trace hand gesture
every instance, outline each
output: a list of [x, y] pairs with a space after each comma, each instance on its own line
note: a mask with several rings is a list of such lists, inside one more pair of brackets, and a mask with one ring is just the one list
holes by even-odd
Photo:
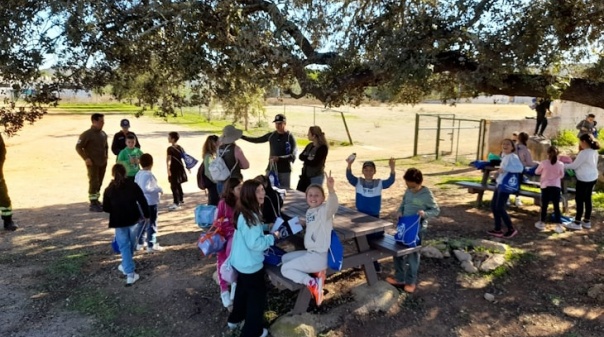
[[389, 160], [389, 166], [391, 170], [391, 172], [394, 172], [395, 168], [395, 159], [391, 157]]
[[334, 191], [335, 182], [334, 179], [331, 175], [331, 171], [330, 170], [328, 176], [326, 173], [326, 182], [328, 189], [330, 193]]
[[422, 210], [420, 210], [416, 213], [422, 218], [424, 218], [425, 212]]
[[351, 164], [356, 160], [356, 156], [351, 157], [353, 158], [348, 157], [345, 161], [350, 165]]

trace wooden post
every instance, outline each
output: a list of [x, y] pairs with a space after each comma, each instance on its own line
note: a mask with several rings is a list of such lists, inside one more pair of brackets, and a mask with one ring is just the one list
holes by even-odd
[[353, 142], [347, 125], [344, 114], [341, 110], [340, 113], [342, 117], [346, 132], [347, 133], [350, 145], [353, 145]]

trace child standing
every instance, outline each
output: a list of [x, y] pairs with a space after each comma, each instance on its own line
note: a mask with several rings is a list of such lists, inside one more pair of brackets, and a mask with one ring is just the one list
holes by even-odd
[[146, 231], [147, 234], [147, 252], [150, 253], [163, 250], [163, 249], [157, 242], [157, 228], [158, 208], [160, 197], [163, 192], [162, 188], [158, 186], [157, 180], [151, 171], [153, 164], [153, 157], [149, 154], [143, 154], [140, 158], [140, 162], [142, 169], [136, 174], [135, 179], [136, 184], [140, 187], [144, 194], [148, 204], [149, 210], [149, 221], [139, 228], [137, 250], [143, 246], [143, 236]]
[[585, 119], [578, 123], [576, 127], [579, 131], [577, 135], [578, 138], [580, 139], [582, 135], [587, 134], [593, 134], [595, 131], [595, 127], [596, 123], [595, 119], [595, 115], [591, 113], [587, 115]]
[[[583, 228], [591, 229], [592, 196], [592, 192], [598, 177], [598, 149], [600, 149], [599, 142], [593, 138], [592, 134], [583, 134], [580, 138], [579, 146], [581, 150], [574, 161], [569, 164], [565, 164], [565, 169], [573, 169], [577, 178], [575, 199], [576, 205], [576, 215], [574, 221], [562, 224], [568, 229], [579, 230]], [[583, 221], [581, 223], [581, 217], [583, 217]]]
[[[352, 173], [351, 167], [356, 158], [354, 155], [346, 160], [348, 164], [346, 171], [346, 176], [349, 183], [354, 186], [356, 191], [355, 198], [355, 205], [357, 210], [362, 213], [378, 218], [380, 217], [381, 204], [382, 198], [382, 190], [388, 188], [394, 184], [395, 180], [395, 162], [394, 158], [389, 158], [390, 175], [386, 180], [374, 179], [376, 172], [376, 167], [374, 161], [367, 161], [363, 163], [362, 170], [363, 178], [357, 178]], [[375, 233], [369, 234], [366, 238], [371, 239], [383, 237], [384, 231]], [[381, 273], [381, 266], [378, 261], [374, 261], [374, 265], [376, 272]]]
[[547, 152], [548, 156], [548, 160], [542, 160], [536, 170], [536, 174], [541, 176], [540, 180], [541, 194], [541, 213], [540, 220], [534, 226], [541, 231], [545, 230], [545, 225], [548, 205], [550, 201], [553, 203], [554, 209], [555, 223], [557, 224], [555, 230], [558, 234], [564, 231], [561, 225], [561, 215], [559, 206], [561, 191], [561, 181], [564, 177], [565, 172], [563, 163], [558, 160], [559, 150], [554, 146], [550, 146]]
[[140, 164], [140, 158], [143, 153], [139, 148], [135, 147], [136, 143], [136, 136], [130, 132], [126, 137], [126, 147], [119, 152], [117, 159], [117, 163], [122, 164], [126, 169], [126, 175], [128, 179], [134, 181], [135, 177], [137, 173], [140, 169], [139, 162]]
[[112, 168], [112, 174], [114, 178], [104, 192], [103, 199], [103, 211], [109, 213], [109, 228], [115, 228], [115, 236], [120, 252], [122, 259], [122, 263], [117, 267], [119, 271], [126, 275], [126, 285], [129, 286], [135, 283], [139, 279], [139, 275], [135, 271], [135, 265], [133, 259], [133, 254], [135, 250], [138, 231], [138, 223], [142, 215], [147, 221], [149, 218], [149, 208], [147, 202], [143, 193], [139, 186], [132, 181], [126, 178], [126, 170], [122, 164], [115, 164]]
[[264, 235], [263, 228], [261, 209], [265, 194], [263, 186], [257, 180], [247, 180], [242, 185], [239, 202], [236, 209], [237, 217], [237, 223], [234, 235], [231, 254], [229, 259], [231, 264], [238, 272], [238, 285], [235, 291], [233, 309], [228, 318], [228, 327], [235, 330], [243, 320], [245, 322], [241, 331], [240, 337], [268, 337], [268, 330], [263, 327], [263, 318], [266, 302], [266, 289], [264, 265], [264, 251], [274, 244], [275, 238], [279, 235], [277, 231], [271, 235]]
[[185, 167], [182, 157], [184, 150], [181, 146], [177, 145], [179, 138], [178, 132], [169, 132], [168, 140], [171, 145], [167, 150], [167, 160], [168, 178], [173, 196], [173, 204], [169, 208], [170, 211], [179, 209], [184, 202], [184, 195], [181, 184], [188, 181]]
[[[327, 177], [327, 186], [329, 193], [326, 204], [324, 202], [326, 199], [324, 191], [321, 185], [311, 184], [306, 190], [306, 201], [310, 208], [306, 211], [306, 230], [304, 238], [304, 245], [306, 249], [292, 252], [285, 254], [282, 258], [282, 263], [281, 271], [284, 276], [296, 282], [307, 286], [315, 299], [317, 305], [321, 305], [323, 298], [323, 287], [326, 275], [327, 261], [327, 256], [331, 241], [331, 233], [333, 226], [333, 218], [337, 211], [339, 205], [337, 196], [334, 187], [334, 180], [331, 175]], [[317, 277], [311, 277], [308, 273], [318, 273]]]
[[[231, 178], [224, 183], [223, 198], [219, 201], [216, 215], [217, 219], [223, 219], [218, 226], [221, 233], [227, 241], [225, 249], [217, 253], [217, 270], [222, 302], [225, 308], [232, 306], [231, 294], [229, 291], [229, 286], [227, 282], [223, 280], [220, 273], [220, 269], [230, 254], [232, 247], [232, 240], [235, 229], [235, 223], [234, 210], [239, 199], [242, 186], [242, 181], [237, 178]], [[234, 294], [234, 290], [237, 284], [233, 283], [230, 291]]]
[[[405, 173], [403, 178], [407, 186], [402, 202], [397, 213], [397, 217], [407, 216], [416, 214], [420, 216], [421, 222], [420, 237], [423, 233], [427, 227], [427, 219], [437, 216], [441, 212], [431, 191], [427, 187], [423, 186], [423, 175], [421, 171], [414, 168], [409, 168]], [[405, 292], [412, 293], [416, 290], [417, 281], [417, 277], [420, 261], [420, 252], [416, 252], [400, 257], [394, 257], [395, 275], [386, 278], [387, 282], [396, 287], [403, 288]]]
[[[510, 194], [499, 190], [498, 186], [503, 183], [503, 181], [507, 174], [516, 174], [518, 175], [517, 179], [520, 179], [519, 175], [523, 172], [524, 167], [515, 152], [515, 145], [511, 139], [504, 139], [502, 142], [502, 158], [496, 181], [497, 186], [494, 191], [493, 198], [491, 201], [491, 207], [494, 217], [495, 226], [494, 230], [487, 231], [488, 234], [496, 237], [511, 238], [519, 233], [512, 225], [511, 220], [506, 210], [506, 207]], [[502, 230], [502, 221], [506, 226], [508, 230], [504, 233]]]
[[216, 183], [212, 180], [209, 168], [212, 161], [216, 158], [218, 147], [218, 136], [214, 135], [207, 136], [207, 138], [203, 146], [202, 151], [202, 155], [204, 167], [204, 171], [203, 173], [205, 177], [206, 188], [208, 192], [208, 205], [218, 205], [220, 198]]
[[[516, 140], [512, 139], [516, 147], [516, 153], [520, 160], [522, 164], [525, 168], [531, 168], [539, 164], [533, 161], [531, 153], [527, 145], [528, 140], [530, 136], [525, 132], [521, 132], [517, 135]], [[515, 199], [515, 206], [519, 207], [523, 205], [521, 200], [518, 194], [516, 194]]]

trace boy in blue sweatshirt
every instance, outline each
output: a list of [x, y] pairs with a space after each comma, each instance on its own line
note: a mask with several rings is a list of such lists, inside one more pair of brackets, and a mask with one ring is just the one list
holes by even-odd
[[[394, 158], [389, 158], [390, 175], [386, 180], [374, 179], [376, 168], [374, 161], [367, 161], [363, 163], [362, 170], [363, 178], [357, 178], [352, 173], [351, 167], [356, 157], [353, 157], [346, 160], [348, 164], [346, 171], [346, 176], [349, 183], [354, 186], [356, 191], [355, 200], [356, 209], [360, 212], [378, 218], [380, 217], [381, 204], [382, 198], [382, 190], [388, 188], [394, 184], [395, 180], [395, 162]], [[383, 237], [384, 231], [367, 235], [368, 239]], [[374, 265], [376, 272], [381, 273], [381, 266], [378, 261], [374, 261]]]

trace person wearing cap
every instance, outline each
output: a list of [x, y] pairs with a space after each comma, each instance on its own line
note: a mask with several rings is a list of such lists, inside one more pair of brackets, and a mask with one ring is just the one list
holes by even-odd
[[104, 125], [104, 114], [95, 113], [91, 117], [92, 127], [79, 136], [75, 149], [85, 162], [87, 168], [89, 183], [88, 195], [90, 203], [89, 210], [93, 212], [103, 212], [102, 204], [99, 202], [100, 192], [106, 169], [108, 156], [108, 149], [107, 134], [102, 129]]
[[120, 125], [122, 129], [114, 135], [111, 147], [112, 153], [117, 156], [118, 156], [121, 151], [126, 147], [126, 137], [130, 134], [134, 135], [136, 140], [135, 147], [140, 149], [140, 145], [137, 137], [133, 132], [129, 131], [130, 123], [128, 119], [121, 119]]
[[276, 163], [276, 167], [279, 181], [279, 187], [288, 189], [290, 188], [291, 172], [291, 165], [295, 159], [297, 148], [295, 138], [290, 132], [286, 130], [286, 117], [282, 114], [277, 114], [272, 122], [275, 123], [275, 130], [259, 137], [255, 137], [241, 136], [242, 139], [252, 143], [262, 143], [269, 142], [270, 150], [269, 159], [269, 163], [267, 168], [267, 172], [271, 170], [271, 165]]
[[[346, 161], [348, 165], [346, 171], [346, 176], [349, 183], [355, 187], [355, 205], [357, 210], [362, 213], [378, 218], [380, 217], [381, 204], [382, 198], [382, 190], [391, 187], [395, 181], [395, 162], [394, 158], [389, 158], [390, 175], [386, 180], [374, 179], [376, 172], [376, 167], [374, 161], [367, 161], [363, 163], [362, 168], [363, 178], [358, 178], [352, 174], [351, 166], [357, 157], [351, 156]], [[383, 237], [384, 231], [367, 235], [368, 239]], [[374, 261], [374, 266], [377, 272], [381, 272], [381, 266], [378, 261]]]
[[[222, 158], [229, 169], [231, 173], [229, 178], [238, 178], [243, 180], [241, 169], [248, 169], [250, 165], [242, 150], [236, 143], [234, 142], [242, 137], [242, 130], [236, 128], [232, 125], [228, 125], [223, 128], [222, 135], [219, 140], [220, 145], [217, 152], [217, 156]], [[218, 194], [222, 193], [224, 181], [216, 181]]]

